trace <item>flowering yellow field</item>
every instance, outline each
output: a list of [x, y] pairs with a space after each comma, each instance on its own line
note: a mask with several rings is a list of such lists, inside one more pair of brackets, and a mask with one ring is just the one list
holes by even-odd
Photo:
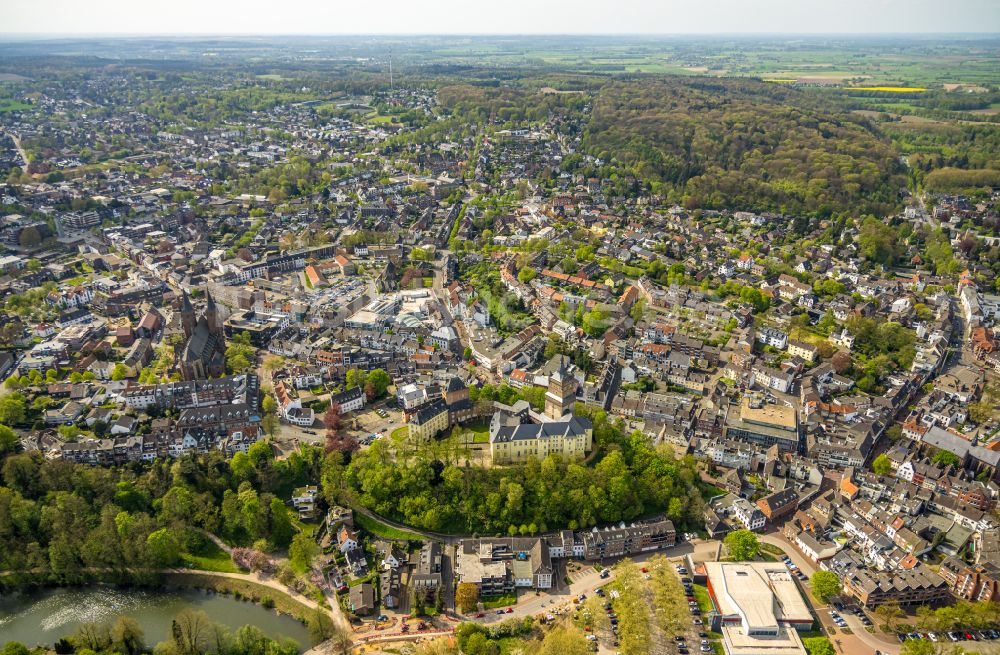
[[926, 91], [928, 88], [920, 87], [845, 87], [845, 90], [856, 91], [874, 91], [892, 93], [908, 93], [915, 92], [917, 93]]

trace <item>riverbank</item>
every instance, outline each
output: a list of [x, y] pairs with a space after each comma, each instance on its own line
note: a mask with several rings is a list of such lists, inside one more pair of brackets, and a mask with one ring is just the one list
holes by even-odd
[[239, 599], [234, 595], [186, 586], [156, 587], [125, 587], [107, 584], [85, 586], [36, 588], [0, 595], [0, 642], [11, 640], [20, 642], [31, 648], [38, 646], [49, 649], [60, 639], [72, 636], [80, 626], [85, 624], [112, 625], [122, 616], [129, 616], [140, 624], [149, 646], [170, 639], [173, 619], [185, 611], [203, 612], [213, 621], [233, 635], [245, 625], [257, 626], [269, 639], [292, 638], [305, 650], [312, 644], [309, 628], [297, 619], [264, 606]]
[[328, 610], [311, 599], [285, 589], [274, 581], [260, 581], [253, 578], [253, 574], [167, 569], [144, 571], [127, 570], [83, 571], [69, 578], [54, 578], [51, 573], [31, 572], [5, 572], [0, 578], [0, 592], [6, 593], [57, 587], [84, 587], [96, 585], [110, 585], [127, 589], [132, 588], [142, 589], [187, 588], [211, 591], [256, 603], [289, 616], [306, 625], [317, 610], [329, 614]]
[[327, 611], [317, 605], [309, 606], [293, 597], [288, 593], [274, 587], [246, 579], [220, 575], [210, 572], [191, 572], [164, 573], [163, 577], [164, 585], [209, 590], [216, 593], [231, 595], [238, 599], [245, 599], [290, 616], [306, 625], [316, 611]]

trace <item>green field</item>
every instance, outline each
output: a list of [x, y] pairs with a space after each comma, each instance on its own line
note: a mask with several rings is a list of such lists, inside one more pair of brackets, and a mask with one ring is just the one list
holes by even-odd
[[702, 585], [693, 584], [694, 596], [699, 608], [703, 614], [707, 614], [713, 609], [713, 605], [706, 587]]
[[191, 568], [208, 571], [232, 573], [238, 573], [243, 571], [234, 564], [228, 554], [211, 541], [207, 541], [196, 553], [185, 553], [181, 556], [183, 561]]
[[357, 511], [354, 515], [355, 524], [371, 534], [390, 540], [398, 540], [402, 541], [413, 540], [419, 541], [425, 539], [421, 535], [403, 530], [384, 525]]
[[0, 113], [6, 112], [19, 111], [30, 109], [31, 105], [13, 99], [5, 98], [0, 98]]

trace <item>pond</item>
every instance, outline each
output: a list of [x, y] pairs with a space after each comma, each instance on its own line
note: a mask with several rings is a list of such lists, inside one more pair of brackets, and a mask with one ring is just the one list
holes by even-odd
[[87, 622], [112, 623], [121, 615], [131, 616], [139, 622], [144, 631], [146, 646], [150, 647], [168, 638], [172, 618], [186, 608], [205, 611], [213, 622], [226, 625], [233, 631], [247, 624], [256, 625], [270, 637], [292, 637], [304, 649], [311, 645], [307, 628], [296, 620], [251, 602], [238, 600], [232, 597], [193, 589], [165, 590], [96, 586], [80, 588], [57, 588], [0, 594], [0, 646], [8, 641], [19, 641], [29, 646], [50, 645], [61, 637], [70, 636], [79, 624]]

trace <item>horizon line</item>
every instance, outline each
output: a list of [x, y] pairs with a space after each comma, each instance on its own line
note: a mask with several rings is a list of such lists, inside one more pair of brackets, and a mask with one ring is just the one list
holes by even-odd
[[116, 38], [177, 37], [184, 38], [207, 37], [262, 37], [269, 38], [300, 37], [328, 38], [333, 37], [430, 37], [449, 36], [472, 37], [565, 37], [573, 36], [614, 37], [685, 37], [689, 36], [712, 37], [858, 37], [881, 36], [959, 36], [1000, 37], [1000, 31], [869, 31], [847, 32], [794, 31], [780, 32], [755, 31], [739, 32], [638, 32], [477, 32], [453, 31], [431, 32], [275, 32], [132, 32], [127, 31], [105, 32], [0, 32], [0, 39], [12, 37], [25, 39], [102, 38]]

